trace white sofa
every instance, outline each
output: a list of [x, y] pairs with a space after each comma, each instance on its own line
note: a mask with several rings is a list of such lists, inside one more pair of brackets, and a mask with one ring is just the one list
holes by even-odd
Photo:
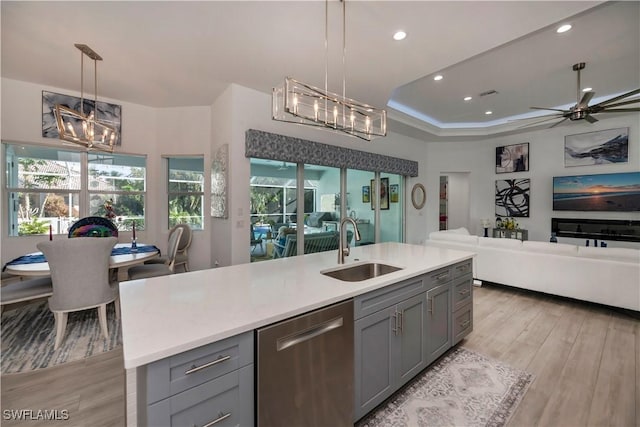
[[627, 248], [614, 248], [586, 247], [566, 244], [498, 238], [487, 238], [470, 235], [463, 229], [430, 233], [426, 245], [436, 247], [470, 251], [478, 254], [474, 259], [474, 277], [479, 280], [491, 282], [628, 309], [640, 312], [640, 250]]

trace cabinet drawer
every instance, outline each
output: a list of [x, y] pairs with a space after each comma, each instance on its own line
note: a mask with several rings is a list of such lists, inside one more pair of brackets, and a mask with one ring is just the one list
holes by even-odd
[[444, 284], [448, 282], [452, 279], [452, 272], [450, 267], [446, 267], [426, 274], [426, 291], [437, 286]]
[[253, 407], [253, 379], [254, 365], [248, 365], [240, 369], [155, 403], [148, 406], [147, 417], [147, 426], [199, 426], [208, 425], [215, 421], [215, 426], [238, 426], [253, 425], [254, 420]]
[[456, 279], [453, 285], [454, 292], [453, 293], [453, 310], [455, 311], [459, 309], [472, 301], [472, 285], [473, 281], [470, 274], [464, 277]]
[[363, 295], [354, 298], [354, 319], [358, 319], [389, 307], [399, 302], [426, 291], [423, 276], [419, 276], [395, 284], [384, 287]]
[[149, 364], [146, 368], [146, 385], [147, 403], [152, 403], [183, 391], [235, 370], [243, 366], [253, 363], [253, 331], [246, 333], [178, 354]]
[[473, 330], [473, 306], [471, 303], [454, 312], [453, 319], [453, 341], [452, 345], [456, 344], [466, 336]]
[[472, 273], [472, 260], [467, 260], [460, 263], [456, 264], [452, 267], [453, 271], [453, 278], [455, 279], [468, 274]]

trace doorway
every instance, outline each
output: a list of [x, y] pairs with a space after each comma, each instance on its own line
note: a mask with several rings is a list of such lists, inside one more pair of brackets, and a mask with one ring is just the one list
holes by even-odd
[[464, 227], [470, 230], [470, 193], [469, 188], [470, 172], [442, 172], [440, 176], [440, 230], [453, 229]]

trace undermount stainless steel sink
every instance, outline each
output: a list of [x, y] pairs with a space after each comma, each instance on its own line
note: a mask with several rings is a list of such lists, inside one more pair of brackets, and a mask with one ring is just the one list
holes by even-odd
[[377, 277], [403, 269], [401, 268], [381, 263], [372, 262], [368, 263], [360, 264], [348, 267], [322, 272], [322, 274], [328, 276], [344, 281], [354, 282], [361, 281]]

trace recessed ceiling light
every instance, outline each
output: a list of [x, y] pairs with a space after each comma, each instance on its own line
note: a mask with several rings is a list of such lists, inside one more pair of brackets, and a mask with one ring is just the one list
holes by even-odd
[[464, 98], [464, 101], [468, 101], [472, 100], [472, 97], [470, 96], [468, 96]]
[[436, 81], [442, 80], [443, 78], [443, 76], [441, 75], [437, 75], [432, 78]]
[[568, 31], [573, 27], [569, 24], [565, 24], [557, 28], [556, 32], [559, 33], [563, 33]]
[[585, 87], [582, 91], [584, 92], [588, 92], [593, 90], [594, 89], [590, 87]]
[[489, 110], [484, 113], [487, 115], [491, 115], [492, 113], [493, 112]]
[[393, 38], [394, 40], [399, 41], [405, 39], [407, 35], [406, 32], [402, 31], [396, 31], [398, 32], [394, 33]]

